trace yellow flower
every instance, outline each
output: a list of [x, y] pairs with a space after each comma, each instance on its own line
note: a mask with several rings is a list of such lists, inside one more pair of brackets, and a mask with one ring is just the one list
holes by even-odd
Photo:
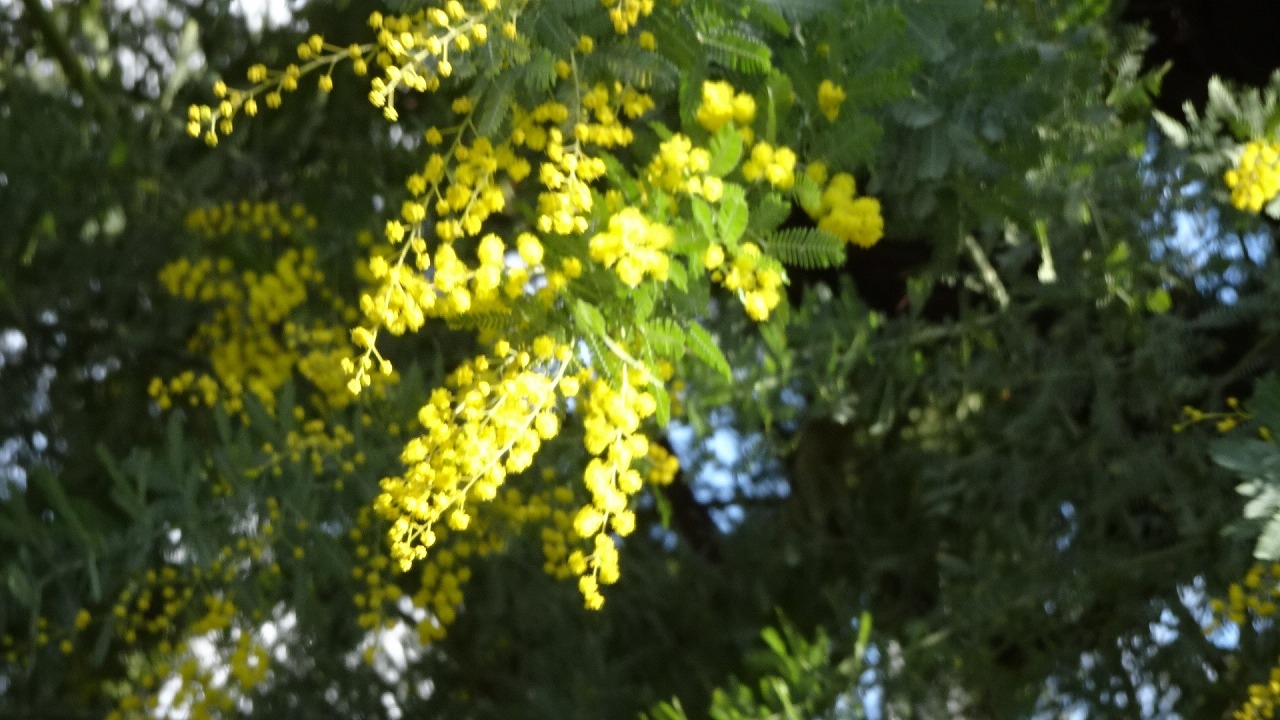
[[1245, 144], [1236, 166], [1224, 173], [1224, 180], [1231, 192], [1231, 200], [1234, 207], [1252, 212], [1260, 212], [1263, 207], [1280, 193], [1280, 143], [1255, 140]]
[[723, 264], [725, 259], [724, 248], [718, 244], [713, 244], [707, 250], [704, 256], [704, 264], [707, 270], [714, 270], [718, 268]]
[[702, 86], [701, 97], [701, 103], [696, 113], [696, 119], [703, 127], [712, 132], [716, 131], [734, 119], [734, 89], [729, 83], [722, 81], [705, 81]]
[[844, 89], [828, 80], [823, 80], [820, 84], [818, 90], [818, 101], [820, 112], [830, 121], [834, 122], [839, 115], [840, 109], [846, 98]]
[[625, 285], [635, 288], [647, 276], [659, 281], [667, 280], [670, 259], [666, 251], [674, 242], [674, 234], [670, 227], [652, 222], [636, 208], [628, 206], [610, 218], [607, 230], [592, 237], [588, 244], [591, 258], [607, 267], [612, 267]]
[[538, 265], [542, 262], [543, 254], [543, 248], [537, 237], [529, 233], [521, 233], [517, 238], [517, 250], [522, 260], [530, 267]]

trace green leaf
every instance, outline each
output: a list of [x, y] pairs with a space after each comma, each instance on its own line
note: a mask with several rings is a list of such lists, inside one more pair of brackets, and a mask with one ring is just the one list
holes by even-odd
[[621, 370], [621, 361], [607, 346], [603, 340], [603, 334], [586, 334], [581, 337], [595, 361], [594, 368], [612, 383], [619, 375]]
[[649, 387], [649, 391], [655, 401], [656, 408], [654, 420], [659, 427], [666, 427], [670, 420], [670, 398], [665, 386], [658, 382], [654, 382]]
[[792, 192], [796, 200], [809, 215], [816, 216], [820, 213], [822, 190], [816, 182], [806, 174], [798, 174]]
[[792, 206], [782, 195], [776, 192], [769, 192], [761, 198], [751, 212], [748, 227], [750, 231], [758, 235], [764, 235], [773, 231], [786, 220], [790, 214]]
[[742, 236], [746, 229], [749, 218], [749, 209], [745, 196], [745, 192], [741, 186], [727, 182], [724, 187], [724, 192], [719, 204], [719, 211], [716, 216], [717, 236], [721, 242], [734, 243]]
[[1145, 303], [1148, 310], [1155, 314], [1163, 314], [1168, 312], [1172, 307], [1172, 300], [1168, 292], [1164, 288], [1159, 288], [1149, 292], [1146, 297]]
[[895, 104], [892, 109], [892, 113], [895, 119], [903, 125], [912, 129], [922, 129], [934, 124], [942, 117], [943, 113], [940, 108], [925, 98], [919, 97], [905, 99]]
[[651, 348], [655, 356], [670, 359], [678, 357], [684, 351], [686, 335], [682, 328], [669, 318], [657, 318], [644, 323], [642, 336], [644, 343]]
[[704, 199], [694, 196], [691, 197], [692, 213], [700, 231], [708, 238], [715, 238], [716, 234], [711, 206]]
[[1153, 117], [1160, 129], [1170, 140], [1177, 148], [1185, 148], [1189, 143], [1189, 136], [1185, 127], [1180, 123], [1166, 114], [1158, 110], [1153, 110]]
[[581, 335], [601, 337], [606, 336], [606, 324], [603, 316], [596, 307], [581, 299], [575, 299], [572, 309], [574, 323]]
[[1108, 254], [1105, 262], [1108, 267], [1115, 267], [1124, 264], [1130, 258], [1130, 250], [1127, 243], [1121, 242], [1114, 247]]
[[777, 144], [778, 117], [785, 117], [792, 107], [795, 93], [790, 77], [784, 73], [775, 71], [770, 74], [761, 93], [757, 98], [757, 105], [764, 107], [764, 117], [765, 123], [763, 139], [771, 144]]
[[772, 51], [767, 45], [737, 28], [723, 27], [721, 28], [708, 28], [700, 33], [700, 39], [709, 56], [726, 67], [738, 72], [757, 74], [764, 74], [772, 68]]
[[491, 82], [478, 106], [475, 123], [478, 135], [491, 136], [495, 134], [510, 111], [512, 102], [514, 98], [514, 85], [517, 74], [512, 72], [508, 72], [500, 75]]
[[1208, 83], [1208, 102], [1206, 111], [1211, 113], [1215, 111], [1233, 117], [1240, 115], [1240, 109], [1234, 97], [1217, 75], [1211, 77]]
[[672, 507], [665, 494], [659, 490], [655, 490], [652, 494], [656, 508], [659, 514], [660, 524], [664, 530], [671, 530]]
[[743, 143], [741, 134], [729, 124], [719, 130], [711, 139], [709, 146], [709, 152], [711, 157], [708, 172], [713, 175], [723, 177], [737, 167], [743, 152]]
[[28, 472], [33, 487], [38, 489], [50, 505], [55, 514], [55, 518], [66, 522], [86, 548], [102, 548], [102, 538], [89, 531], [74, 508], [56, 473], [44, 466], [35, 466]]
[[1280, 513], [1272, 515], [1267, 522], [1255, 548], [1254, 557], [1259, 560], [1266, 561], [1273, 561], [1280, 557]]
[[6, 586], [11, 596], [22, 606], [31, 606], [35, 598], [35, 594], [33, 590], [33, 585], [29, 577], [14, 563], [8, 565], [6, 576]]
[[843, 240], [822, 230], [810, 228], [791, 228], [768, 235], [765, 241], [765, 246], [769, 254], [786, 264], [812, 269], [835, 267], [844, 264], [846, 257], [846, 245]]
[[[1250, 403], [1252, 412], [1260, 426], [1265, 427], [1274, 432], [1280, 429], [1280, 380], [1274, 375], [1269, 375], [1255, 382], [1254, 393]], [[1280, 450], [1273, 445], [1267, 443], [1272, 449], [1272, 456], [1280, 457]]]
[[1210, 456], [1216, 464], [1236, 474], [1245, 480], [1264, 478], [1280, 478], [1280, 449], [1268, 442], [1253, 438], [1235, 437], [1225, 437], [1213, 442], [1210, 447]]
[[532, 57], [524, 66], [521, 71], [521, 79], [526, 89], [532, 93], [545, 93], [553, 86], [557, 78], [555, 71], [555, 57], [547, 48], [537, 48]]
[[670, 140], [673, 135], [672, 131], [664, 124], [656, 120], [648, 122], [648, 127], [653, 131], [660, 141], [665, 141]]
[[640, 323], [648, 319], [652, 314], [656, 302], [657, 286], [653, 283], [644, 283], [630, 295], [633, 305], [633, 312], [634, 322]]
[[675, 287], [682, 292], [687, 292], [688, 288], [688, 271], [685, 265], [681, 262], [670, 262], [668, 269], [668, 281]]
[[694, 323], [686, 329], [687, 346], [690, 352], [709, 367], [720, 374], [729, 382], [733, 379], [731, 366], [713, 337], [701, 325]]
[[787, 648], [785, 643], [775, 628], [771, 627], [766, 627], [761, 633], [762, 640], [772, 649], [775, 654], [781, 657], [785, 657], [788, 655]]

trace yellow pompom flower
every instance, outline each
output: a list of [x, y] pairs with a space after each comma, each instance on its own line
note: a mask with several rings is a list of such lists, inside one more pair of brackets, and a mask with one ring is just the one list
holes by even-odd
[[839, 85], [835, 84], [829, 80], [823, 80], [819, 86], [817, 95], [820, 112], [830, 121], [834, 122], [838, 117], [840, 109], [846, 98], [845, 90]]
[[[856, 183], [851, 174], [838, 173], [832, 177], [822, 193], [818, 207], [805, 207], [806, 212], [817, 220], [817, 227], [850, 243], [865, 247], [871, 247], [883, 237], [884, 223], [879, 202], [873, 198], [866, 197], [856, 198]], [[826, 174], [826, 168], [815, 163], [805, 171], [815, 180]]]
[[696, 119], [702, 126], [711, 132], [715, 132], [732, 120], [734, 116], [734, 88], [729, 83], [722, 81], [707, 81], [703, 83], [701, 94], [701, 103], [696, 113]]
[[1236, 208], [1257, 213], [1280, 192], [1280, 143], [1255, 140], [1246, 143], [1235, 166], [1224, 174], [1224, 180], [1231, 192], [1231, 201]]
[[670, 260], [666, 250], [674, 243], [674, 234], [671, 228], [662, 224], [652, 222], [636, 208], [628, 206], [610, 218], [607, 230], [592, 237], [588, 244], [591, 258], [607, 267], [613, 268], [622, 282], [629, 287], [636, 287], [647, 277], [660, 281], [667, 280]]

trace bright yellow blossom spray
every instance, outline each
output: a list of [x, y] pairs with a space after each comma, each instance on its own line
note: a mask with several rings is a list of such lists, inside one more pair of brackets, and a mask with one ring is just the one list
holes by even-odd
[[[371, 511], [389, 525], [390, 565], [403, 573], [441, 553], [442, 538], [483, 534], [500, 525], [540, 520], [548, 573], [576, 577], [587, 607], [602, 607], [602, 587], [618, 581], [620, 549], [637, 524], [632, 501], [647, 485], [672, 481], [676, 460], [645, 435], [680, 407], [667, 382], [684, 362], [700, 361], [729, 377], [733, 371], [697, 318], [707, 311], [711, 283], [722, 287], [749, 318], [771, 323], [784, 300], [785, 260], [832, 265], [843, 261], [846, 243], [869, 247], [884, 234], [879, 204], [856, 196], [852, 174], [834, 173], [777, 138], [778, 101], [793, 101], [727, 78], [703, 80], [677, 131], [662, 125], [680, 101], [670, 78], [655, 78], [655, 70], [628, 71], [609, 60], [611, 52], [658, 61], [664, 48], [657, 22], [695, 22], [676, 2], [665, 8], [653, 0], [604, 0], [597, 9], [608, 32], [566, 35], [564, 42], [538, 49], [539, 23], [561, 22], [556, 4], [526, 0], [446, 0], [403, 15], [371, 14], [371, 42], [338, 46], [315, 34], [297, 47], [297, 61], [277, 71], [254, 65], [245, 90], [216, 85], [217, 105], [191, 107], [188, 130], [212, 144], [231, 131], [235, 117], [273, 107], [315, 73], [320, 91], [329, 92], [340, 64], [369, 79], [368, 101], [389, 121], [398, 122], [402, 93], [441, 94], [448, 117], [434, 120], [421, 137], [421, 165], [405, 180], [405, 196], [363, 269], [370, 286], [358, 299], [358, 320], [349, 335], [350, 355], [332, 361], [343, 380], [316, 379], [328, 392], [363, 393], [396, 372], [380, 347], [384, 336], [425, 331], [434, 321], [479, 329], [486, 351], [457, 366], [417, 413], [418, 430], [401, 451], [402, 472], [384, 479]], [[588, 458], [578, 486], [530, 491], [515, 478], [530, 472], [541, 449], [568, 423], [580, 425]], [[810, 115], [827, 125], [840, 119], [846, 89], [830, 80], [822, 82]], [[817, 228], [777, 230], [793, 202], [815, 217]], [[446, 599], [434, 614], [451, 618], [456, 602]]]

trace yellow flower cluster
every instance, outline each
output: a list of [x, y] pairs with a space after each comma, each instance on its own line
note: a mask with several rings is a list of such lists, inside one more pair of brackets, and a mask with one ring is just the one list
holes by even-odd
[[647, 277], [663, 283], [668, 277], [670, 258], [667, 251], [674, 243], [674, 233], [670, 227], [652, 221], [639, 210], [633, 207], [627, 207], [610, 217], [607, 229], [593, 236], [589, 242], [589, 252], [592, 259], [614, 270], [623, 284], [633, 288], [637, 286]]
[[737, 93], [730, 83], [722, 81], [705, 81], [702, 87], [700, 105], [695, 115], [697, 122], [713, 134], [731, 121], [747, 134], [756, 112], [756, 104], [753, 97], [746, 93]]
[[312, 35], [296, 49], [301, 64], [289, 63], [283, 70], [274, 71], [261, 64], [253, 65], [246, 74], [251, 86], [244, 90], [230, 88], [220, 80], [213, 88], [219, 100], [216, 105], [191, 105], [188, 112], [188, 133], [193, 137], [201, 137], [211, 146], [216, 146], [219, 136], [232, 133], [235, 117], [241, 112], [251, 117], [260, 111], [258, 99], [261, 95], [268, 108], [280, 107], [283, 93], [297, 90], [302, 77], [318, 69], [326, 70], [316, 83], [323, 93], [333, 89], [332, 73], [338, 62], [351, 61], [354, 74], [362, 76], [368, 73], [370, 61], [381, 69], [381, 75], [372, 79], [369, 100], [390, 122], [399, 119], [394, 101], [396, 89], [403, 87], [420, 92], [432, 92], [439, 88], [441, 79], [453, 75], [455, 62], [475, 47], [488, 43], [490, 17], [498, 8], [498, 0], [478, 0], [471, 9], [458, 0], [446, 0], [441, 7], [425, 8], [410, 14], [396, 16], [373, 12], [369, 19], [369, 26], [377, 32], [375, 43], [339, 46], [328, 43], [321, 35]]
[[263, 96], [267, 108], [278, 108], [283, 102], [283, 93], [297, 90], [301, 76], [322, 67], [328, 68], [316, 83], [322, 92], [329, 92], [333, 87], [332, 71], [338, 62], [349, 59], [357, 76], [367, 72], [367, 59], [374, 49], [373, 45], [353, 45], [344, 48], [326, 43], [321, 35], [313, 35], [298, 47], [297, 54], [304, 64], [287, 64], [283, 70], [273, 71], [261, 64], [252, 65], [246, 74], [251, 86], [246, 90], [231, 88], [223, 81], [215, 82], [214, 91], [219, 100], [216, 106], [194, 104], [189, 107], [187, 131], [193, 137], [202, 137], [209, 146], [216, 146], [220, 135], [228, 135], [233, 131], [234, 119], [241, 112], [250, 117], [256, 116], [260, 109], [258, 97]]
[[460, 0], [447, 0], [442, 7], [430, 7], [402, 16], [385, 16], [375, 11], [368, 22], [378, 33], [375, 60], [383, 71], [383, 76], [373, 78], [369, 99], [377, 107], [382, 108], [386, 118], [391, 121], [399, 119], [394, 104], [394, 94], [399, 85], [420, 92], [433, 92], [439, 88], [441, 79], [454, 75], [454, 63], [473, 48], [487, 43], [489, 36], [489, 16], [498, 6], [498, 0], [479, 0], [477, 9], [469, 10]]
[[[511, 183], [518, 183], [530, 173], [530, 162], [519, 154], [522, 150], [544, 156], [537, 175], [545, 191], [539, 194], [536, 227], [541, 233], [566, 235], [583, 233], [594, 201], [590, 184], [605, 173], [604, 161], [587, 153], [586, 144], [610, 148], [631, 143], [633, 133], [619, 121], [621, 116], [636, 117], [653, 107], [652, 99], [616, 82], [611, 88], [600, 83], [581, 95], [581, 109], [570, 139], [561, 130], [570, 118], [570, 109], [560, 102], [548, 102], [529, 110], [513, 107], [513, 126], [509, 140], [495, 147], [488, 138], [478, 137], [468, 146], [458, 137], [446, 153], [432, 153], [423, 168], [406, 182], [414, 198], [403, 205], [400, 219], [387, 222], [385, 233], [393, 251], [372, 257], [367, 270], [378, 287], [361, 298], [360, 306], [369, 324], [356, 330], [352, 339], [363, 352], [360, 358], [343, 361], [350, 391], [357, 392], [371, 382], [374, 368], [388, 374], [392, 369], [374, 347], [381, 326], [396, 334], [419, 329], [427, 318], [507, 312], [505, 301], [523, 296], [531, 272], [542, 262], [542, 241], [530, 232], [518, 235], [515, 246], [525, 266], [506, 263], [505, 244], [493, 233], [480, 239], [477, 250], [478, 265], [473, 267], [459, 256], [452, 242], [481, 234], [486, 219], [505, 208], [505, 198], [496, 174], [503, 171]], [[431, 257], [422, 229], [431, 209], [439, 216], [434, 229], [441, 242]], [[454, 103], [455, 112], [470, 113], [471, 103], [465, 96]], [[428, 144], [439, 145], [444, 135], [434, 127], [427, 132]], [[548, 276], [548, 286], [563, 287], [564, 275]], [[568, 275], [577, 272], [566, 264]]]
[[625, 537], [635, 529], [636, 517], [629, 507], [629, 498], [642, 490], [643, 478], [633, 464], [649, 454], [650, 442], [640, 431], [640, 423], [656, 411], [656, 401], [647, 390], [649, 379], [644, 372], [629, 368], [623, 371], [618, 388], [599, 378], [589, 383], [584, 401], [584, 445], [593, 456], [585, 469], [584, 480], [592, 501], [578, 510], [572, 523], [578, 536], [591, 541], [590, 554], [578, 549], [572, 552], [567, 561], [570, 571], [579, 577], [579, 587], [588, 608], [599, 609], [605, 601], [599, 586], [615, 583], [620, 576], [617, 547], [611, 533]]
[[748, 159], [741, 168], [744, 179], [751, 182], [763, 180], [778, 189], [787, 190], [794, 186], [796, 156], [793, 150], [785, 146], [774, 146], [762, 141], [755, 144]]
[[580, 92], [580, 109], [574, 114], [579, 118], [572, 128], [572, 139], [566, 138], [561, 128], [570, 116], [569, 108], [559, 103], [547, 103], [528, 113], [516, 109], [513, 142], [547, 157], [539, 169], [539, 181], [545, 189], [538, 197], [538, 217], [535, 224], [539, 232], [566, 235], [584, 233], [587, 229], [587, 215], [594, 205], [590, 184], [602, 177], [606, 169], [603, 159], [589, 155], [586, 145], [608, 148], [627, 146], [634, 140], [632, 130], [621, 122], [622, 117], [637, 118], [654, 106], [649, 96], [617, 83], [610, 87], [600, 83], [585, 92]]
[[820, 112], [831, 122], [835, 121], [846, 98], [845, 92], [842, 86], [836, 84], [829, 80], [824, 79], [819, 85], [817, 95]]
[[[437, 217], [434, 227], [437, 236], [446, 241], [479, 235], [483, 224], [492, 214], [505, 210], [506, 202], [497, 173], [501, 170], [511, 182], [519, 182], [531, 172], [529, 163], [515, 155], [510, 146], [504, 144], [495, 148], [488, 138], [478, 137], [469, 145], [462, 143], [460, 136], [448, 155], [431, 153], [421, 172], [411, 175], [406, 184], [416, 200], [402, 207], [402, 219], [409, 224], [410, 243], [422, 236], [420, 230], [429, 206]], [[400, 240], [393, 240], [388, 230], [388, 239], [397, 244]]]
[[658, 152], [645, 169], [646, 179], [655, 186], [670, 193], [686, 192], [693, 195], [699, 195], [711, 202], [716, 202], [723, 196], [723, 183], [719, 177], [708, 174], [710, 155], [707, 149], [693, 146], [692, 141], [684, 134], [677, 134], [660, 144]]
[[210, 628], [199, 632], [193, 626], [188, 637], [208, 641], [211, 633], [216, 636], [215, 651], [218, 657], [212, 663], [204, 647], [198, 655], [186, 638], [171, 646], [167, 644], [158, 651], [126, 664], [130, 688], [107, 718], [111, 720], [144, 720], [157, 717], [162, 709], [165, 716], [178, 716], [208, 720], [225, 716], [234, 711], [239, 701], [268, 681], [272, 659], [270, 649], [258, 640], [251, 628], [231, 627], [231, 618], [237, 609], [228, 603], [221, 605], [211, 596], [208, 622], [198, 623]]
[[[129, 585], [118, 597], [112, 611], [115, 636], [126, 645], [135, 645], [143, 636], [153, 638], [148, 655], [134, 655], [135, 662], [128, 662], [128, 680], [115, 710], [107, 716], [116, 720], [153, 718], [164, 694], [166, 706], [178, 714], [195, 718], [219, 718], [268, 679], [271, 655], [251, 628], [237, 627], [236, 622], [241, 613], [233, 597], [233, 583], [254, 573], [260, 579], [280, 577], [280, 566], [271, 559], [273, 541], [278, 538], [282, 515], [279, 503], [273, 498], [266, 499], [264, 517], [254, 536], [243, 535], [233, 544], [223, 546], [211, 563], [180, 568], [166, 565], [159, 570], [148, 570], [139, 582]], [[191, 645], [194, 638], [210, 643], [220, 659], [211, 663]], [[200, 588], [224, 587], [221, 591]], [[227, 677], [219, 677], [225, 667]]]
[[[1184, 431], [1190, 426], [1202, 423], [1212, 423], [1217, 431], [1221, 433], [1229, 432], [1250, 419], [1251, 415], [1245, 411], [1236, 397], [1228, 397], [1226, 400], [1227, 410], [1222, 412], [1207, 412], [1189, 405], [1182, 407], [1184, 421], [1173, 424], [1172, 428], [1174, 432], [1179, 433]], [[1258, 431], [1260, 438], [1269, 442], [1272, 440], [1270, 429], [1265, 427], [1260, 427]]]
[[[41, 616], [37, 618], [36, 627], [37, 631], [34, 640], [34, 647], [39, 650], [56, 642], [60, 652], [65, 655], [73, 654], [80, 635], [94, 619], [88, 609], [80, 608], [70, 622], [58, 622], [51, 631], [48, 618]], [[0, 656], [6, 665], [16, 669], [34, 661], [36, 655], [25, 647], [21, 647], [16, 638], [9, 633], [0, 638]]]
[[580, 105], [591, 113], [583, 115], [583, 121], [574, 126], [573, 133], [575, 140], [596, 145], [603, 148], [623, 147], [632, 144], [633, 130], [620, 122], [623, 116], [633, 120], [640, 117], [654, 107], [653, 97], [615, 81], [611, 87], [599, 82], [581, 96]]
[[[478, 264], [474, 269], [458, 256], [452, 243], [444, 242], [437, 247], [433, 261], [426, 251], [425, 240], [416, 236], [391, 263], [378, 254], [369, 261], [369, 274], [380, 286], [361, 295], [360, 306], [369, 324], [352, 330], [352, 342], [364, 353], [356, 359], [343, 358], [339, 365], [348, 376], [347, 389], [354, 394], [373, 383], [374, 360], [378, 360], [378, 373], [393, 375], [391, 363], [381, 356], [376, 347], [378, 327], [385, 327], [394, 335], [419, 329], [428, 317], [456, 317], [467, 313], [505, 312], [503, 297], [512, 298], [522, 295], [529, 274], [526, 268], [506, 265], [504, 245], [496, 235], [489, 234], [477, 246]], [[540, 249], [540, 243], [532, 235], [520, 238], [526, 253], [532, 256]], [[397, 221], [388, 222], [388, 236], [403, 232]], [[409, 267], [405, 261], [409, 249], [417, 255], [414, 267]], [[422, 271], [432, 268], [430, 276]]]
[[674, 455], [661, 445], [652, 442], [649, 446], [648, 458], [650, 465], [650, 469], [646, 479], [654, 486], [665, 486], [670, 484], [675, 480], [680, 468], [679, 461]]
[[609, 8], [609, 16], [617, 33], [624, 34], [637, 24], [641, 17], [648, 17], [654, 9], [654, 0], [601, 0], [602, 5]]
[[[397, 626], [408, 618], [414, 618], [418, 642], [425, 646], [443, 638], [454, 621], [463, 598], [461, 589], [470, 580], [471, 570], [462, 562], [473, 554], [470, 543], [459, 543], [452, 549], [440, 549], [419, 565], [416, 588], [412, 595], [406, 597], [400, 582], [396, 578], [382, 544], [385, 534], [378, 531], [376, 518], [371, 508], [365, 507], [358, 513], [355, 524], [348, 532], [354, 551], [352, 576], [362, 588], [353, 596], [353, 603], [359, 612], [355, 621], [366, 633], [362, 657], [367, 664], [374, 665], [381, 654], [383, 633], [394, 632]], [[412, 605], [407, 614], [404, 603], [407, 599]]]
[[1249, 698], [1232, 716], [1234, 720], [1272, 720], [1280, 709], [1280, 666], [1272, 669], [1267, 682], [1250, 685], [1248, 690]]
[[[837, 173], [822, 192], [818, 207], [805, 207], [810, 216], [817, 220], [817, 227], [850, 243], [864, 247], [871, 247], [883, 237], [884, 223], [878, 199], [867, 197], [856, 197], [856, 183], [851, 174]], [[819, 163], [812, 163], [806, 170], [806, 174], [820, 185], [827, 180], [825, 166]]]
[[593, 198], [589, 183], [602, 175], [605, 169], [602, 159], [586, 157], [579, 142], [575, 142], [567, 151], [563, 145], [563, 136], [559, 128], [552, 127], [548, 132], [547, 156], [549, 160], [539, 165], [539, 180], [546, 190], [538, 195], [536, 228], [543, 233], [565, 235], [581, 234], [588, 229], [587, 215], [593, 206]]
[[1215, 629], [1225, 621], [1238, 625], [1244, 625], [1250, 617], [1269, 618], [1276, 615], [1280, 598], [1280, 562], [1267, 565], [1255, 563], [1249, 570], [1241, 583], [1233, 583], [1229, 586], [1227, 598], [1211, 598], [1210, 605], [1214, 618], [1209, 630]]
[[[365, 460], [364, 454], [358, 451], [349, 455], [348, 451], [354, 446], [355, 436], [343, 425], [339, 423], [330, 428], [326, 421], [318, 418], [307, 419], [306, 411], [300, 406], [295, 406], [293, 412], [297, 425], [286, 434], [284, 449], [279, 450], [269, 443], [264, 444], [262, 448], [268, 459], [266, 466], [273, 476], [278, 477], [283, 474], [283, 465], [286, 461], [298, 466], [306, 465], [314, 477], [319, 478], [330, 472], [337, 474], [339, 478], [352, 474]], [[246, 473], [246, 478], [253, 479], [261, 476], [262, 469], [253, 469]]]
[[776, 263], [769, 260], [756, 244], [748, 242], [742, 244], [737, 254], [726, 267], [725, 249], [719, 245], [713, 245], [707, 250], [704, 260], [706, 268], [712, 271], [712, 279], [737, 294], [748, 316], [757, 321], [767, 320], [773, 309], [777, 307], [782, 297], [780, 290], [785, 280]]
[[427, 549], [436, 543], [435, 523], [446, 517], [450, 528], [464, 531], [471, 522], [466, 502], [494, 500], [507, 476], [527, 469], [544, 441], [560, 432], [557, 391], [568, 397], [575, 393], [577, 384], [563, 379], [573, 357], [571, 348], [542, 335], [533, 342], [529, 350], [518, 350], [500, 340], [492, 357], [479, 356], [461, 365], [447, 380], [447, 387], [437, 388], [417, 416], [424, 433], [406, 444], [401, 458], [406, 468], [402, 477], [385, 478], [374, 508], [393, 525], [389, 531], [392, 557], [404, 571], [427, 554]]
[[[220, 405], [231, 414], [243, 414], [245, 394], [250, 393], [269, 409], [274, 407], [276, 393], [296, 373], [309, 382], [314, 391], [310, 402], [319, 409], [341, 409], [352, 401], [338, 363], [353, 351], [344, 331], [318, 321], [308, 324], [298, 318], [308, 302], [318, 302], [347, 322], [354, 318], [354, 311], [329, 293], [313, 247], [291, 247], [316, 221], [299, 206], [295, 206], [287, 219], [275, 203], [240, 203], [193, 211], [187, 217], [187, 229], [211, 243], [227, 245], [226, 255], [206, 255], [193, 262], [184, 257], [165, 266], [158, 275], [162, 285], [172, 296], [210, 306], [212, 311], [188, 342], [187, 351], [209, 358], [209, 372], [186, 371], [168, 380], [154, 378], [149, 391], [162, 409], [172, 406], [175, 397], [186, 396], [192, 404]], [[262, 271], [238, 267], [232, 255], [236, 237], [247, 237], [260, 243]], [[272, 244], [278, 239], [287, 246], [277, 257]]]
[[[573, 510], [578, 504], [573, 489], [566, 485], [557, 485], [531, 494], [527, 500], [521, 503], [518, 510], [528, 522], [540, 524], [539, 538], [541, 542], [544, 559], [544, 572], [561, 581], [573, 575], [568, 563], [570, 546], [579, 540], [573, 524]], [[543, 472], [543, 479], [550, 481], [555, 479], [555, 471], [548, 468]]]
[[1231, 201], [1236, 208], [1257, 213], [1280, 192], [1280, 143], [1254, 140], [1245, 144], [1235, 167], [1225, 172], [1224, 179], [1231, 192]]

